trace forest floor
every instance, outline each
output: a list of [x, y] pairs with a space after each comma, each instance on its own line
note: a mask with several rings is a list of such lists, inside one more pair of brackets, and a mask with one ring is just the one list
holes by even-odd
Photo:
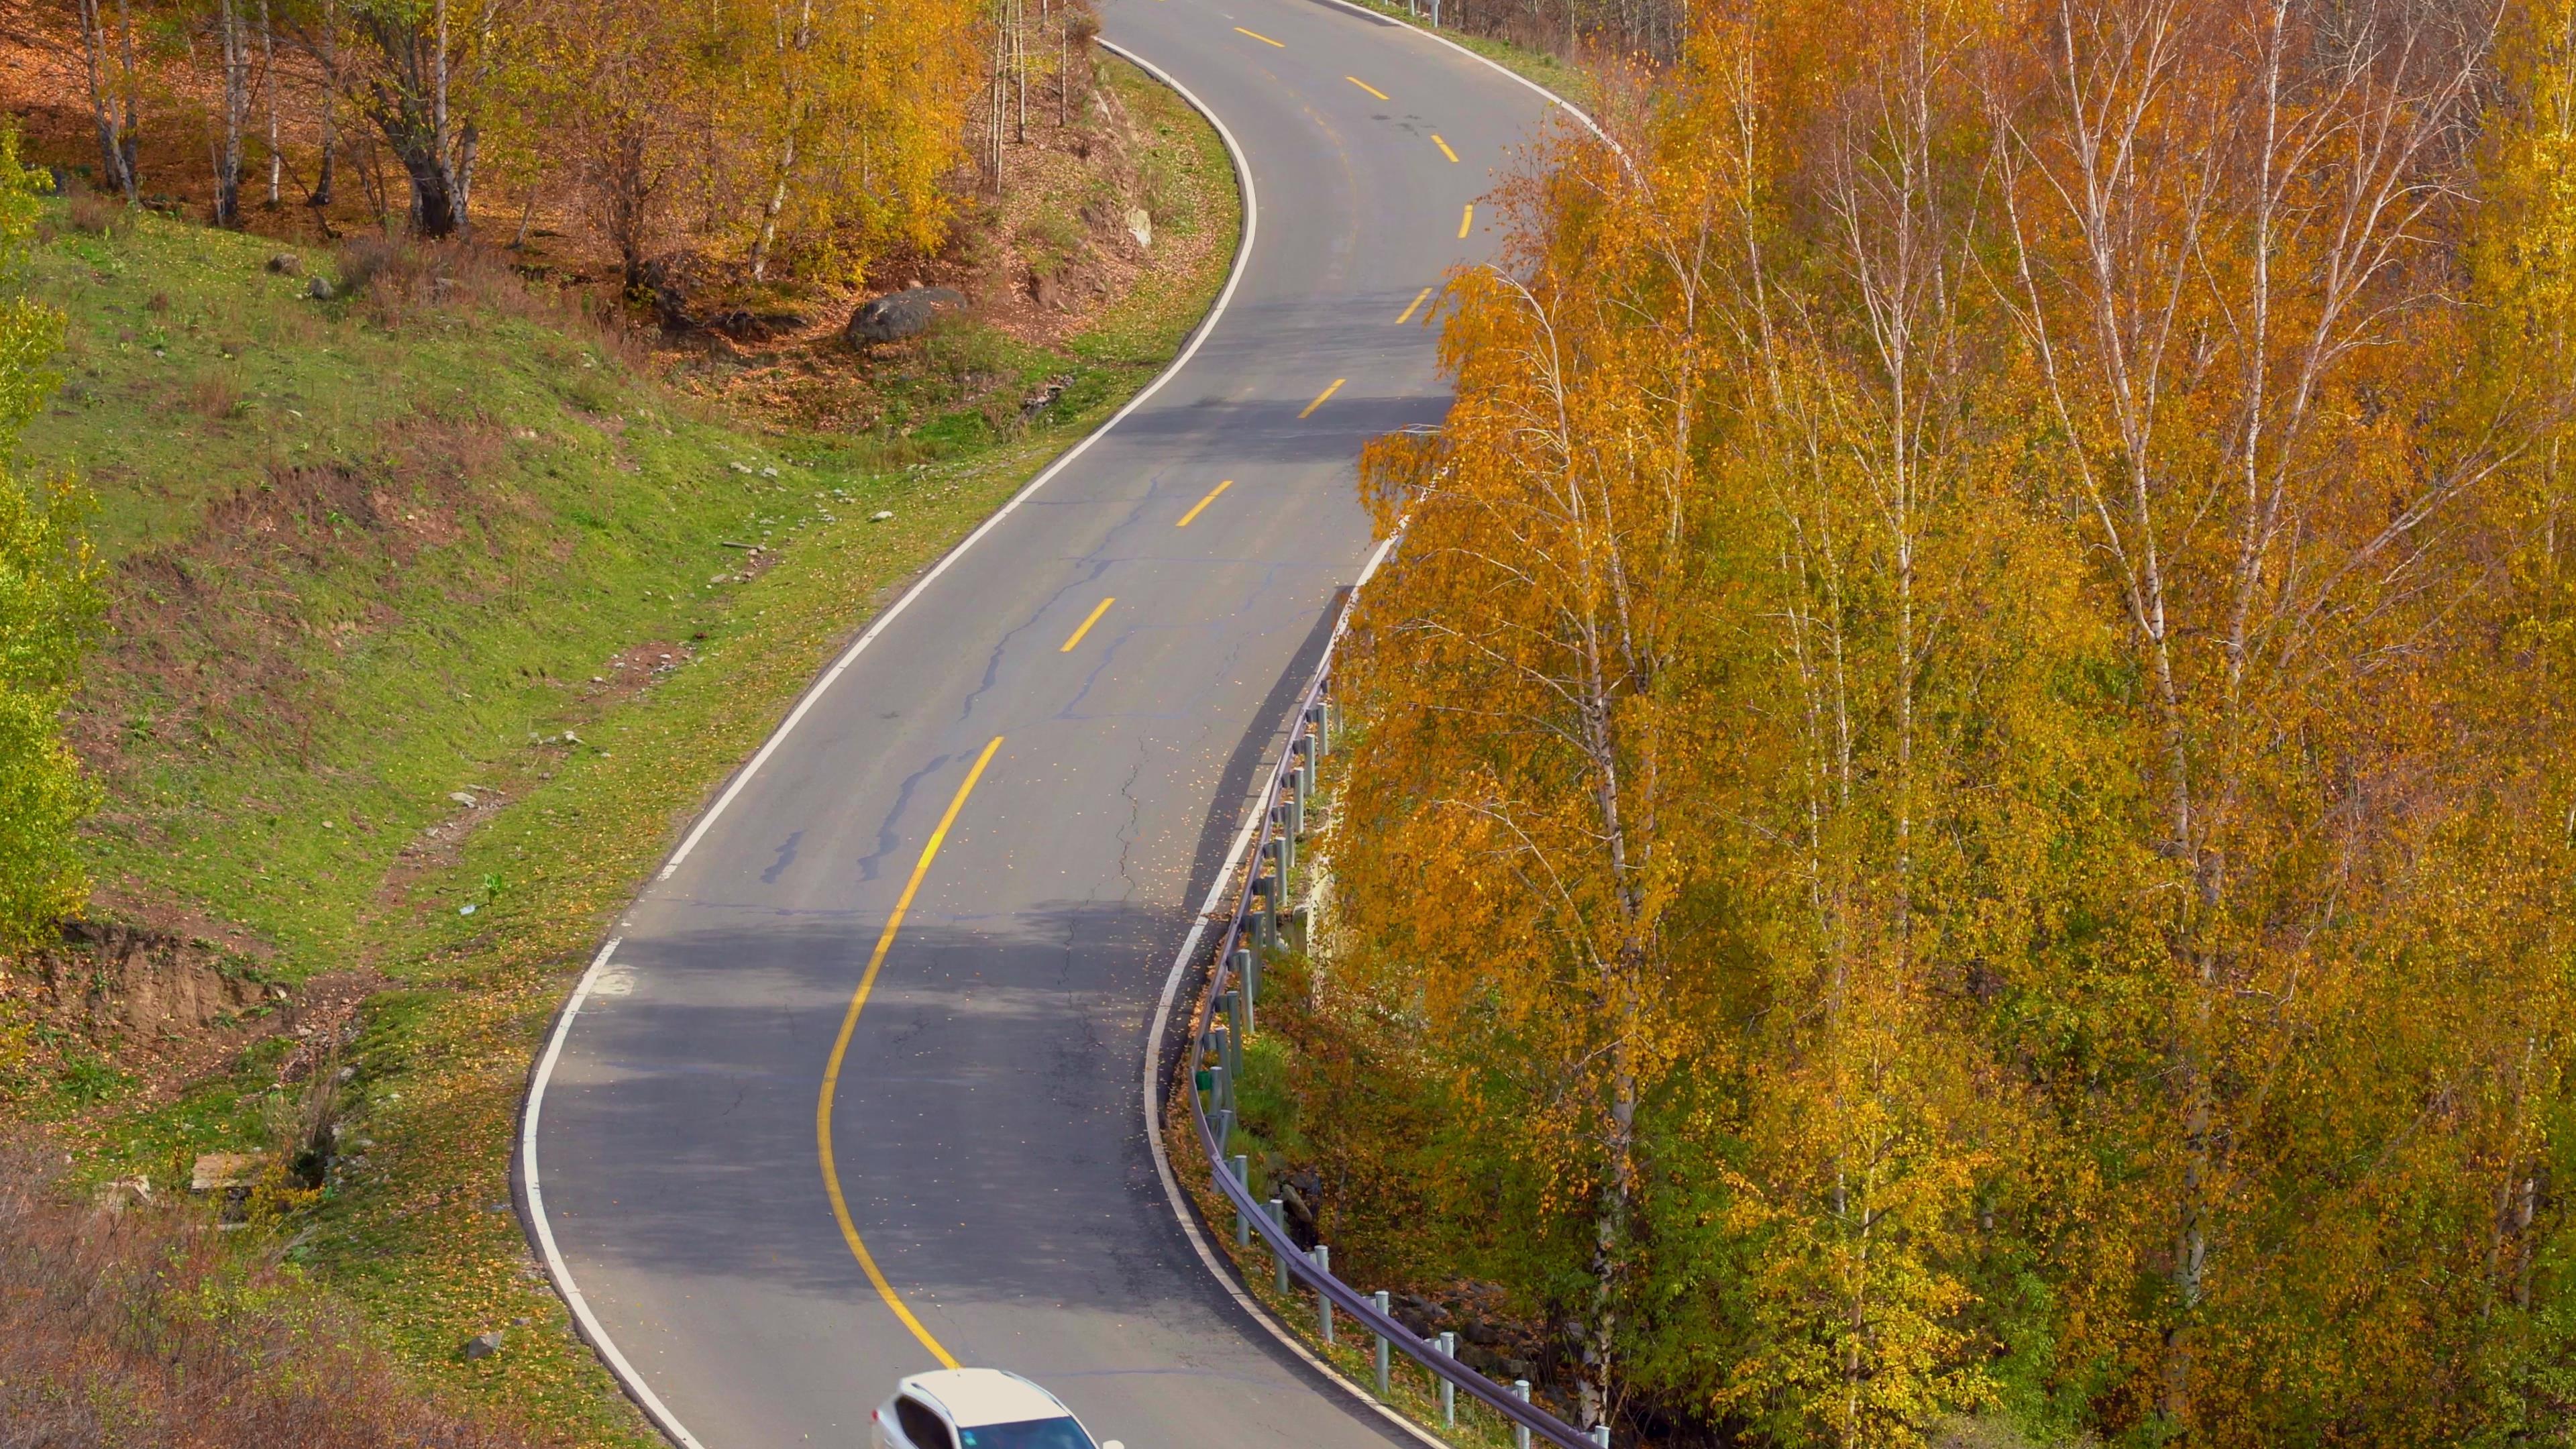
[[[70, 318], [61, 389], [23, 442], [30, 472], [73, 471], [96, 497], [89, 529], [111, 574], [111, 630], [86, 672], [71, 735], [106, 797], [85, 838], [98, 889], [88, 933], [0, 979], [16, 1017], [0, 1024], [5, 1115], [38, 1137], [65, 1196], [137, 1204], [181, 1199], [203, 1153], [260, 1154], [239, 1248], [280, 1258], [344, 1304], [419, 1382], [574, 1445], [658, 1442], [569, 1327], [509, 1207], [508, 1152], [532, 1053], [600, 932], [704, 799], [764, 736], [817, 669], [906, 582], [1164, 366], [1221, 286], [1241, 218], [1227, 155], [1206, 123], [1135, 70], [1104, 60], [1100, 184], [1008, 187], [984, 255], [924, 260], [922, 281], [972, 273], [977, 307], [924, 338], [855, 359], [823, 323], [762, 349], [661, 346], [530, 287], [496, 253], [292, 244], [82, 200], [50, 202], [27, 286]], [[303, 1187], [284, 1168], [317, 1126], [338, 1151]], [[1153, 242], [1136, 245], [1124, 217], [1151, 210]], [[344, 283], [335, 301], [305, 295], [314, 274]]]

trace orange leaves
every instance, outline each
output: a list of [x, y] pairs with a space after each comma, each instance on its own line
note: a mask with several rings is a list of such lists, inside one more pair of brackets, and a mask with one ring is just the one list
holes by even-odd
[[2500, 91], [2481, 24], [2402, 9], [2092, 0], [2062, 5], [1746, 5], [1705, 23], [1651, 96], [1611, 91], [1618, 149], [1572, 137], [1508, 192], [1519, 224], [1506, 268], [1461, 277], [1444, 351], [1459, 397], [1443, 432], [1374, 448], [1364, 478], [1381, 528], [1410, 518], [1402, 554], [1366, 600], [1351, 672], [1368, 735], [1349, 765], [1367, 823], [1337, 860], [1352, 949], [1334, 979], [1423, 1023], [1465, 1102], [1525, 1127], [1515, 1159], [1545, 1180], [1560, 1279], [1580, 1267], [1598, 1295], [1579, 1309], [1666, 1392], [1779, 1442], [1903, 1443], [2015, 1383], [2081, 1428], [2268, 1444], [2332, 1420], [2352, 1442], [2435, 1442], [2510, 1421], [2550, 1355], [2550, 1270], [2569, 1226], [2550, 1194], [2571, 1042], [2564, 920], [2576, 782], [2566, 769], [2576, 611], [2567, 471], [2572, 50], [2558, 0], [2517, 12]]

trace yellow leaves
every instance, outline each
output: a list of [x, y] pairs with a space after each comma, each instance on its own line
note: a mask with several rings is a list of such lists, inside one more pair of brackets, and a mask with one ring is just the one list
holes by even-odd
[[[2576, 528], [2567, 465], [2576, 293], [2576, 57], [2565, 0], [2519, 10], [2494, 108], [2472, 115], [2486, 42], [2471, 29], [2405, 30], [2406, 45], [2351, 48], [2308, 12], [2253, 5], [2173, 6], [2155, 28], [2109, 6], [1758, 6], [1703, 25], [1656, 100], [1616, 119], [1625, 154], [1570, 139], [1521, 187], [1510, 267], [1461, 276], [1443, 349], [1459, 398], [1443, 432], [1372, 449], [1364, 481], [1381, 529], [1410, 518], [1402, 552], [1365, 601], [1349, 675], [1368, 733], [1348, 763], [1359, 822], [1337, 877], [1356, 946], [1337, 978], [1363, 997], [1421, 1003], [1458, 1096], [1528, 1128], [1513, 1144], [1563, 1234], [1608, 1197], [1623, 1150], [1676, 1196], [1617, 1264], [1578, 1264], [1667, 1335], [1653, 1390], [1720, 1405], [1780, 1443], [1900, 1444], [2001, 1390], [2004, 1356], [2026, 1392], [2082, 1397], [2085, 1429], [2256, 1445], [2336, 1422], [2353, 1442], [2452, 1442], [2504, 1422], [2486, 1394], [2535, 1394], [2568, 1218], [2545, 1202], [2576, 1027], [2565, 922], [2576, 872]], [[1621, 1080], [1641, 1092], [1642, 1147], [1604, 1125]]]
[[481, 119], [502, 169], [535, 185], [542, 178], [585, 197], [594, 220], [633, 258], [658, 250], [665, 217], [685, 201], [708, 233], [733, 238], [757, 268], [780, 250], [854, 278], [890, 246], [937, 250], [955, 206], [946, 184], [963, 160], [965, 118], [990, 37], [980, 23], [982, 9], [963, 0], [932, 0], [889, 10], [857, 0], [719, 0], [714, 5], [615, 5], [596, 0], [546, 0], [514, 14], [507, 34], [493, 45]]

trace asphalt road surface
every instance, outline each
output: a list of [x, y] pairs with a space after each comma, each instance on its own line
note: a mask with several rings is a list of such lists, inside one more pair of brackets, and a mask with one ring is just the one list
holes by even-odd
[[1106, 0], [1106, 36], [1196, 94], [1242, 147], [1257, 197], [1256, 239], [1223, 314], [1169, 382], [965, 550], [834, 676], [620, 924], [549, 1067], [531, 1140], [544, 1220], [582, 1302], [671, 1426], [708, 1449], [865, 1442], [870, 1412], [900, 1375], [954, 1360], [1026, 1372], [1128, 1449], [1337, 1449], [1405, 1441], [1267, 1337], [1208, 1274], [1182, 1235], [1154, 1171], [1137, 1098], [1145, 1036], [1174, 952], [1238, 825], [1255, 769], [1371, 543], [1352, 479], [1366, 439], [1443, 413], [1432, 332], [1400, 318], [1455, 263], [1491, 252], [1485, 195], [1551, 109], [1531, 88], [1408, 28], [1319, 0]]

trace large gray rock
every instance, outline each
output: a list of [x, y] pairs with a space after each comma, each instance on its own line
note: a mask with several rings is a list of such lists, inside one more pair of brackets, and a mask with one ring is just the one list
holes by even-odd
[[940, 313], [964, 307], [967, 299], [955, 289], [944, 287], [922, 287], [883, 295], [856, 308], [845, 329], [845, 336], [854, 344], [891, 342], [914, 336], [927, 329]]

